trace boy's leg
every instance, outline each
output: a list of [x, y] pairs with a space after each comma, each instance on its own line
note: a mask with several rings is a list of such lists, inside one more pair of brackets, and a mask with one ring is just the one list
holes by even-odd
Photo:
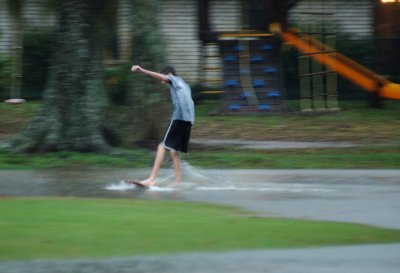
[[157, 152], [153, 167], [152, 171], [148, 179], [142, 181], [139, 183], [145, 184], [143, 185], [154, 186], [155, 185], [155, 181], [158, 175], [158, 173], [160, 169], [164, 159], [165, 153], [165, 147], [161, 144], [159, 144], [157, 150]]
[[170, 152], [174, 167], [175, 175], [175, 183], [178, 184], [181, 182], [181, 162], [179, 156], [179, 152], [175, 151], [172, 151]]

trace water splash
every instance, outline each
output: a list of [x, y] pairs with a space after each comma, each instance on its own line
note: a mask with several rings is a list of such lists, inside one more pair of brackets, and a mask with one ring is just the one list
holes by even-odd
[[171, 187], [164, 187], [152, 186], [148, 188], [147, 191], [162, 192], [172, 192], [176, 190], [175, 188]]
[[[181, 164], [182, 178], [182, 182], [179, 186], [175, 186], [175, 174], [172, 169], [164, 170], [162, 173], [156, 180], [156, 186], [150, 187], [148, 190], [152, 191], [165, 192], [177, 190], [186, 190], [195, 189], [202, 186], [206, 187], [208, 186], [212, 187], [213, 186], [230, 187], [231, 185], [228, 178], [224, 175], [220, 173], [213, 171], [207, 170], [192, 166], [186, 161], [182, 160]], [[123, 180], [118, 181], [120, 182], [115, 183], [111, 183], [104, 187], [106, 190], [119, 191], [124, 191], [137, 189], [137, 186], [127, 183]]]
[[[130, 183], [128, 183], [123, 180], [120, 181], [116, 183], [114, 183], [109, 184], [103, 188], [107, 189], [105, 190], [118, 191], [124, 191], [131, 190], [142, 189], [138, 186]], [[166, 187], [152, 186], [147, 189], [148, 191], [163, 192], [171, 192], [175, 190], [175, 189], [171, 187]]]
[[186, 161], [182, 161], [181, 165], [182, 175], [183, 180], [185, 183], [196, 184], [198, 185], [201, 184], [222, 185], [221, 184], [225, 185], [229, 180], [227, 177], [220, 173], [220, 174], [196, 167], [195, 167], [191, 165]]
[[122, 180], [116, 183], [112, 183], [106, 186], [105, 188], [106, 190], [123, 191], [134, 189], [135, 189], [138, 187], [134, 185], [126, 182], [123, 180]]
[[276, 192], [297, 193], [302, 193], [306, 192], [315, 193], [324, 193], [331, 192], [335, 191], [331, 189], [327, 189], [320, 187], [313, 186], [311, 187], [293, 187], [290, 185], [281, 185], [274, 183], [261, 183], [259, 184], [255, 184], [251, 187], [241, 186], [229, 185], [231, 186], [200, 186], [195, 188], [196, 190], [203, 191], [239, 191], [243, 192], [247, 191], [268, 192]]

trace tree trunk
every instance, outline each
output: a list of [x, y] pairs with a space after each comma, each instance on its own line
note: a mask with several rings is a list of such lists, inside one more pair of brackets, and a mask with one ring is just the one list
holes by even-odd
[[14, 152], [42, 152], [62, 150], [68, 150], [90, 152], [105, 151], [108, 147], [102, 133], [103, 121], [102, 110], [105, 104], [104, 90], [102, 76], [102, 66], [101, 43], [97, 36], [98, 16], [94, 7], [98, 8], [100, 1], [80, 0], [62, 0], [60, 7], [60, 18], [57, 43], [49, 73], [49, 77], [44, 95], [42, 108], [28, 126], [11, 139], [10, 146]]

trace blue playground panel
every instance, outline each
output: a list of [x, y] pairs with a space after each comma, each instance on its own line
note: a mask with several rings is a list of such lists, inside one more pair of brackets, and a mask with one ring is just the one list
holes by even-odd
[[225, 55], [223, 59], [224, 61], [225, 62], [233, 62], [237, 61], [237, 56], [233, 55], [226, 55], [226, 57]]
[[235, 87], [239, 86], [239, 82], [236, 80], [229, 80], [225, 81], [225, 86], [228, 87]]
[[255, 88], [260, 88], [265, 87], [265, 81], [263, 80], [257, 79], [252, 81], [252, 86]]
[[246, 47], [242, 45], [236, 45], [238, 46], [234, 46], [233, 49], [236, 51], [242, 51], [246, 49]]
[[[225, 111], [234, 114], [256, 112], [254, 111], [262, 112], [279, 111], [280, 100], [283, 96], [282, 91], [283, 90], [281, 74], [282, 69], [280, 66], [280, 50], [279, 52], [280, 41], [272, 38], [251, 40], [243, 42], [239, 40], [220, 40], [220, 52], [222, 60], [224, 80], [222, 84], [227, 96], [222, 97], [226, 103], [224, 107]], [[247, 100], [255, 98], [251, 101], [259, 101], [256, 105], [248, 104]]]
[[271, 74], [276, 73], [280, 70], [276, 67], [267, 67], [264, 69], [264, 73]]
[[266, 104], [260, 104], [258, 107], [259, 110], [270, 110], [271, 106], [270, 108], [270, 105]]
[[263, 56], [259, 56], [258, 55], [250, 57], [250, 62], [254, 63], [263, 62], [264, 60]]
[[248, 91], [243, 91], [240, 96], [241, 96], [242, 99], [245, 99], [252, 96], [252, 93]]
[[259, 48], [263, 51], [268, 51], [273, 49], [275, 47], [273, 45], [269, 44], [265, 44], [263, 45]]
[[267, 93], [267, 97], [274, 98], [280, 97], [281, 96], [280, 92], [276, 90], [273, 90]]
[[241, 109], [241, 105], [239, 104], [232, 104], [228, 106], [229, 110], [232, 111], [236, 111]]

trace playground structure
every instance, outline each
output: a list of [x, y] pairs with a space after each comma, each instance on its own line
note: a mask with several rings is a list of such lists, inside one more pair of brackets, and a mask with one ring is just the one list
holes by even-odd
[[[315, 39], [311, 35], [303, 34], [298, 30], [294, 29], [290, 29], [282, 33], [282, 37], [284, 41], [289, 43], [301, 52], [308, 54], [316, 61], [333, 70], [343, 77], [351, 81], [366, 91], [371, 92], [377, 92], [380, 97], [391, 99], [400, 99], [400, 84], [393, 83], [343, 55]], [[327, 54], [312, 54], [321, 51]]]
[[[313, 55], [325, 56], [335, 52], [336, 42], [336, 35], [337, 31], [334, 17], [334, 13], [325, 11], [324, 9], [317, 12], [302, 12], [300, 21], [305, 31], [300, 34], [321, 41], [330, 47], [330, 50], [318, 49], [306, 52], [300, 52], [298, 56], [299, 88], [300, 110], [303, 112], [326, 112], [339, 111], [338, 101], [337, 80], [337, 73], [335, 68], [326, 68], [320, 63], [314, 60]], [[270, 26], [271, 31], [276, 31], [276, 34], [281, 35], [280, 27], [277, 23]]]
[[219, 45], [220, 54], [222, 58], [224, 98], [220, 108], [220, 112], [225, 113], [242, 113], [271, 112], [282, 111], [282, 99], [284, 88], [280, 58], [280, 42], [275, 35], [258, 33], [257, 35], [248, 34], [227, 34], [220, 36]]
[[[337, 74], [352, 82], [367, 92], [375, 93], [382, 98], [395, 99], [400, 99], [400, 84], [393, 83], [363, 66], [341, 54], [334, 49], [335, 39], [335, 32], [310, 30], [303, 32], [298, 29], [291, 29], [281, 32], [278, 23], [270, 26], [271, 33], [250, 31], [233, 33], [221, 34], [218, 40], [219, 56], [222, 64], [223, 80], [222, 85], [223, 91], [209, 91], [203, 93], [214, 94], [223, 94], [222, 101], [218, 112], [224, 114], [237, 114], [282, 112], [287, 110], [283, 102], [285, 90], [280, 55], [281, 42], [289, 44], [299, 51], [300, 107], [300, 111], [338, 111], [337, 80]], [[328, 18], [330, 14], [318, 14]]]

